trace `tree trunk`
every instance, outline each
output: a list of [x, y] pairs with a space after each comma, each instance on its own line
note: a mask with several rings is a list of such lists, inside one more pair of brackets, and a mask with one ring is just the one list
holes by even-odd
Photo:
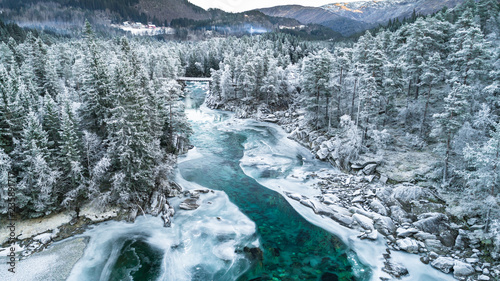
[[408, 113], [410, 100], [411, 90], [412, 81], [410, 78], [409, 88], [408, 86], [407, 100], [406, 109], [405, 117], [405, 121], [404, 123], [406, 127], [408, 120]]
[[316, 96], [316, 130], [319, 129], [319, 124], [320, 108], [319, 102], [320, 96], [319, 89], [317, 89]]
[[428, 112], [428, 108], [430, 100], [430, 95], [432, 87], [431, 85], [427, 94], [427, 98], [426, 102], [423, 116], [420, 128], [420, 136], [423, 137], [424, 135], [424, 129], [426, 117]]
[[451, 147], [451, 136], [449, 135], [447, 136], [446, 149], [446, 153], [443, 174], [443, 184], [445, 184], [447, 180], [447, 176], [449, 167], [449, 159]]
[[420, 78], [417, 79], [417, 84], [415, 94], [415, 100], [418, 100], [419, 96], [419, 85], [421, 81], [420, 82]]
[[330, 130], [330, 121], [329, 106], [330, 106], [329, 103], [329, 98], [330, 97], [326, 96], [326, 114], [325, 116], [327, 121], [328, 119], [328, 130]]
[[352, 118], [353, 120], [354, 118], [354, 107], [356, 94], [356, 90], [357, 80], [355, 80], [354, 88], [352, 96], [352, 100], [350, 114]]

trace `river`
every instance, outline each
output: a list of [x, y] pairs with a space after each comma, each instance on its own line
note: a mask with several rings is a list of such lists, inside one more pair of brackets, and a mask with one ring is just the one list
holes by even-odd
[[[121, 280], [171, 280], [175, 281], [242, 280], [377, 280], [381, 277], [390, 277], [381, 271], [386, 245], [382, 237], [374, 241], [361, 240], [356, 237], [359, 232], [342, 227], [329, 218], [318, 216], [309, 208], [285, 196], [284, 192], [300, 193], [311, 198], [321, 193], [310, 185], [317, 180], [310, 173], [339, 173], [330, 166], [314, 158], [308, 150], [288, 138], [286, 133], [277, 125], [250, 120], [234, 119], [231, 113], [207, 109], [203, 103], [208, 84], [197, 82], [187, 84], [185, 102], [187, 115], [194, 131], [191, 141], [194, 146], [186, 155], [180, 156], [175, 180], [186, 190], [212, 190], [200, 194], [198, 210], [179, 210], [178, 205], [184, 198], [171, 198], [169, 203], [177, 209], [171, 227], [165, 228], [160, 217], [139, 216], [134, 223], [110, 221], [95, 225], [81, 235], [56, 243], [47, 250], [20, 263], [20, 272], [28, 274], [25, 280], [60, 280], [53, 275], [44, 275], [50, 270], [69, 266], [69, 257], [78, 261], [70, 270], [68, 281]], [[411, 275], [402, 280], [452, 280], [451, 276], [445, 275], [418, 261], [418, 256], [393, 251], [392, 256], [408, 268]], [[66, 255], [68, 262], [60, 259], [64, 245], [74, 245], [75, 253]], [[76, 249], [83, 246], [82, 239], [87, 240], [83, 256]], [[41, 272], [37, 278], [32, 278], [31, 272]]]

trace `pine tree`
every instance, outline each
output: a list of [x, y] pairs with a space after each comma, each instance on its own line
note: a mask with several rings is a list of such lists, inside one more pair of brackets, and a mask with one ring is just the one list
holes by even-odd
[[4, 151], [0, 146], [0, 214], [6, 214], [8, 211], [9, 204], [8, 206], [9, 194], [9, 175], [11, 172], [11, 166], [12, 162], [10, 158]]
[[[307, 110], [310, 112], [309, 123], [317, 130], [328, 123], [329, 116], [329, 111], [328, 111], [332, 89], [330, 81], [333, 64], [331, 55], [325, 48], [323, 50], [304, 59], [301, 73], [302, 79], [303, 91], [306, 97]], [[324, 116], [321, 112], [324, 107]]]
[[60, 139], [59, 152], [61, 176], [59, 186], [57, 191], [58, 201], [62, 203], [63, 206], [68, 207], [73, 204], [78, 212], [82, 202], [88, 194], [85, 194], [86, 182], [84, 175], [84, 170], [82, 164], [82, 146], [80, 138], [78, 134], [78, 123], [74, 114], [71, 108], [70, 101], [65, 97], [62, 102], [61, 115]]
[[55, 199], [52, 193], [60, 173], [53, 168], [49, 166], [48, 161], [49, 156], [47, 134], [43, 129], [41, 125], [38, 117], [34, 112], [30, 112], [26, 119], [26, 123], [24, 127], [21, 140], [16, 148], [15, 155], [17, 156], [15, 160], [19, 174], [19, 179], [17, 187], [17, 194], [18, 206], [22, 211], [23, 215], [36, 217], [49, 213], [54, 210]]
[[85, 42], [86, 46], [85, 50], [84, 67], [82, 71], [83, 77], [82, 94], [83, 104], [80, 111], [80, 115], [85, 128], [90, 131], [97, 133], [100, 138], [107, 138], [106, 120], [110, 117], [110, 108], [112, 107], [110, 97], [110, 80], [108, 75], [108, 71], [103, 58], [103, 52], [99, 48], [96, 41], [95, 36], [89, 23], [85, 23]]
[[467, 117], [469, 106], [468, 100], [471, 95], [472, 90], [470, 86], [455, 83], [449, 94], [444, 100], [445, 104], [444, 105], [443, 113], [434, 114], [435, 124], [435, 130], [433, 134], [440, 138], [445, 143], [443, 178], [443, 183], [447, 182], [449, 170], [450, 155], [452, 148], [452, 140], [454, 136], [461, 127]]
[[465, 170], [462, 173], [467, 182], [467, 187], [465, 200], [461, 203], [465, 205], [472, 205], [468, 202], [473, 202], [472, 206], [479, 201], [486, 203], [470, 207], [474, 209], [478, 208], [483, 212], [482, 215], [486, 215], [487, 223], [485, 227], [487, 232], [492, 217], [497, 217], [498, 214], [491, 215], [492, 210], [498, 210], [497, 194], [500, 189], [500, 122], [494, 123], [494, 129], [491, 133], [491, 137], [486, 143], [481, 146], [469, 146], [464, 149], [464, 157], [471, 169]]

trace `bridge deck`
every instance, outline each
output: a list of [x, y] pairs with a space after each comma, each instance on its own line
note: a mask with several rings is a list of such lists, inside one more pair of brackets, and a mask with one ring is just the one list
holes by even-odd
[[204, 81], [208, 82], [212, 82], [212, 78], [208, 77], [209, 78], [190, 77], [179, 77], [175, 80], [180, 81], [198, 81], [202, 82]]

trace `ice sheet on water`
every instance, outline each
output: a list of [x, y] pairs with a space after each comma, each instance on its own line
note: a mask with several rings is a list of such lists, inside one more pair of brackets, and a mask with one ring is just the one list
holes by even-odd
[[[360, 262], [371, 267], [373, 273], [372, 280], [377, 280], [381, 277], [391, 277], [382, 271], [384, 264], [383, 255], [386, 251], [387, 245], [381, 236], [377, 241], [361, 240], [357, 238], [359, 232], [342, 226], [329, 218], [318, 216], [311, 209], [284, 195], [284, 191], [304, 195], [311, 198], [322, 194], [320, 190], [311, 188], [312, 183], [320, 180], [308, 178], [311, 171], [315, 171], [319, 178], [339, 173], [339, 171], [326, 164], [315, 159], [309, 151], [295, 142], [286, 138], [286, 133], [276, 125], [254, 121], [244, 121], [236, 130], [251, 130], [259, 132], [260, 136], [254, 137], [250, 133], [245, 144], [244, 157], [240, 160], [240, 165], [245, 173], [257, 180], [260, 184], [278, 192], [282, 194], [294, 208], [299, 213], [310, 222], [336, 235], [351, 249], [355, 252]], [[393, 252], [393, 261], [401, 263], [408, 269], [410, 275], [400, 280], [454, 280], [451, 275], [447, 275], [429, 266], [421, 263], [418, 256], [399, 252]], [[288, 171], [274, 177], [262, 177], [263, 171], [271, 169]], [[351, 256], [351, 261], [354, 271], [362, 270], [362, 266], [356, 266], [357, 260]]]
[[[150, 245], [164, 252], [160, 274], [158, 280], [207, 280], [211, 279], [224, 280], [234, 280], [250, 264], [242, 252], [243, 247], [258, 243], [255, 233], [255, 224], [243, 214], [239, 210], [235, 205], [230, 202], [226, 194], [220, 191], [214, 191], [199, 197], [200, 207], [192, 211], [177, 211], [170, 228], [164, 228], [162, 219], [149, 216], [139, 216], [134, 224], [119, 222], [110, 222], [99, 225], [83, 234], [89, 236], [90, 240], [84, 256], [74, 267], [68, 280], [96, 280], [109, 275], [114, 262], [119, 255], [124, 240], [133, 236], [142, 238]], [[177, 182], [187, 189], [197, 189], [202, 187], [178, 177]], [[171, 202], [175, 205], [181, 199], [175, 199]], [[100, 267], [102, 271], [95, 271]]]

